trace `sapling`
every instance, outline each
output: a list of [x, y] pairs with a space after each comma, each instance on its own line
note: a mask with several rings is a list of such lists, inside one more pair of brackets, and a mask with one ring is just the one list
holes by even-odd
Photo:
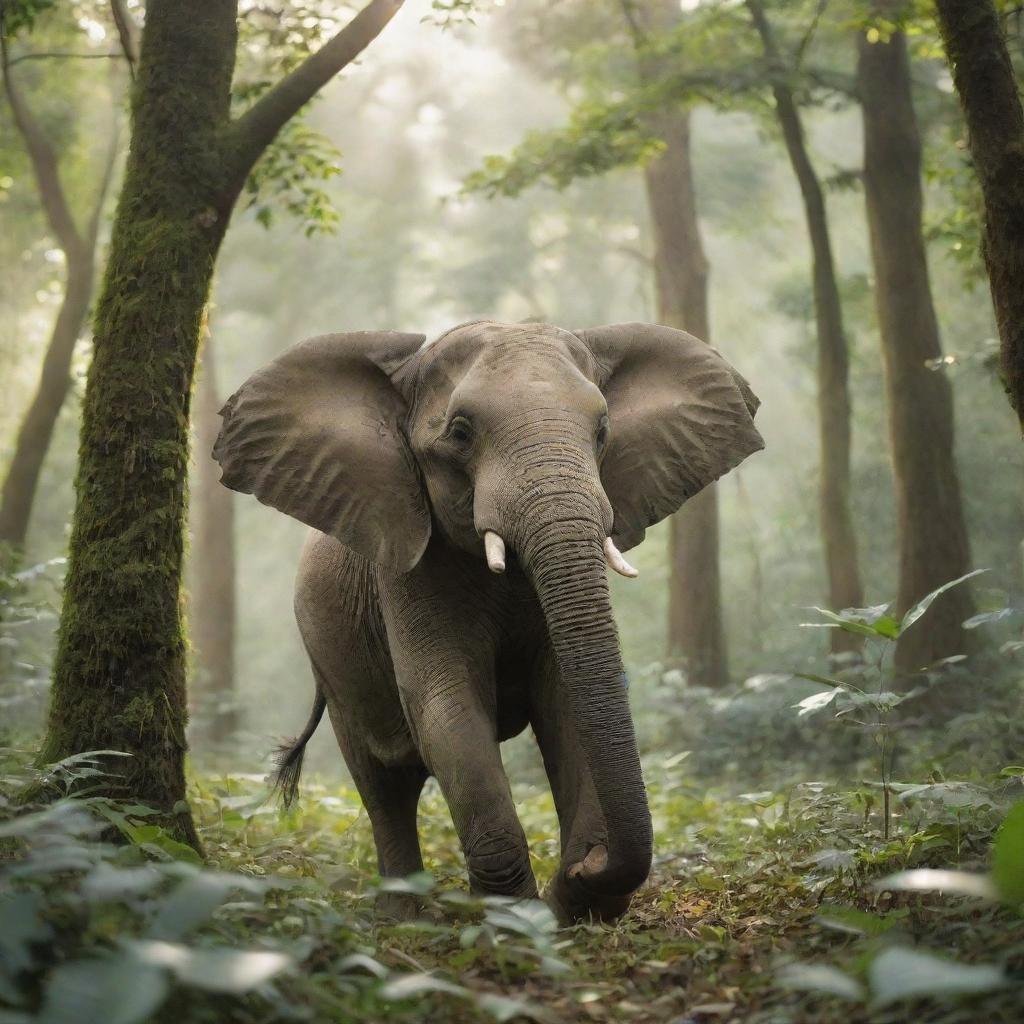
[[[883, 839], [889, 841], [891, 814], [891, 777], [895, 746], [892, 715], [900, 705], [923, 692], [923, 687], [918, 686], [898, 692], [893, 657], [898, 640], [926, 614], [935, 600], [948, 590], [988, 570], [983, 569], [970, 572], [937, 588], [924, 597], [898, 619], [892, 612], [892, 604], [846, 609], [839, 612], [817, 607], [813, 608], [826, 622], [803, 623], [803, 627], [841, 629], [868, 639], [863, 655], [843, 658], [849, 665], [846, 673], [860, 678], [866, 687], [859, 686], [849, 679], [806, 673], [796, 673], [800, 677], [830, 687], [807, 697], [795, 705], [801, 717], [832, 706], [835, 719], [846, 719], [874, 732], [879, 749], [879, 771], [883, 802]], [[963, 660], [963, 654], [942, 659], [934, 668]], [[861, 712], [873, 716], [872, 721], [857, 717]], [[869, 689], [868, 683], [877, 684]]]

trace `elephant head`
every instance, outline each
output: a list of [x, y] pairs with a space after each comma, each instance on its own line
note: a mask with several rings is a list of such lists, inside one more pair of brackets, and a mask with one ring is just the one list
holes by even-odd
[[621, 554], [642, 541], [646, 528], [674, 512], [689, 498], [764, 445], [752, 419], [758, 403], [744, 379], [711, 347], [682, 331], [633, 322], [570, 332], [548, 325], [478, 321], [456, 327], [428, 346], [421, 335], [372, 332], [323, 336], [301, 343], [258, 372], [228, 402], [214, 456], [222, 465], [224, 482], [334, 537], [390, 574], [413, 570], [432, 538], [475, 554], [500, 573], [514, 556], [537, 593], [607, 827], [607, 844], [569, 872], [574, 882], [598, 897], [630, 894], [650, 869], [651, 832], [605, 568], [633, 574]]

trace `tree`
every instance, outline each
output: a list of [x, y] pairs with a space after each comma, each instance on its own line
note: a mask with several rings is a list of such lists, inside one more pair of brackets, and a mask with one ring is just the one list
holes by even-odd
[[237, 116], [230, 115], [231, 91], [238, 36], [236, 0], [149, 0], [133, 90], [131, 144], [95, 321], [95, 355], [89, 370], [83, 410], [75, 506], [47, 732], [40, 758], [47, 762], [90, 749], [119, 749], [133, 754], [124, 767], [124, 785], [133, 797], [161, 810], [165, 826], [182, 841], [199, 845], [184, 799], [185, 648], [180, 609], [190, 397], [200, 331], [216, 258], [236, 201], [254, 165], [284, 126], [328, 81], [366, 48], [399, 10], [403, 0], [372, 0], [356, 17]]
[[[898, 522], [899, 561], [898, 611], [905, 611], [924, 595], [969, 571], [970, 555], [954, 452], [954, 423], [951, 385], [945, 374], [933, 367], [941, 365], [942, 350], [931, 292], [922, 225], [921, 142], [912, 98], [910, 64], [904, 31], [889, 28], [890, 22], [859, 32], [857, 76], [864, 123], [864, 186], [887, 395]], [[915, 670], [943, 656], [965, 653], [970, 649], [961, 623], [973, 613], [973, 603], [967, 587], [956, 587], [937, 601], [926, 625], [909, 630], [896, 647], [897, 666], [903, 670]], [[888, 0], [878, 0], [872, 9], [879, 18], [893, 19], [900, 8]]]
[[223, 403], [217, 380], [216, 349], [209, 328], [205, 326], [196, 392], [196, 406], [194, 413], [195, 437], [200, 456], [196, 461], [196, 481], [192, 514], [190, 630], [194, 646], [193, 697], [201, 704], [207, 720], [204, 736], [216, 745], [229, 739], [239, 725], [235, 675], [236, 594], [234, 493], [220, 484], [218, 466], [209, 456], [220, 429], [219, 412]]
[[[654, 277], [659, 322], [689, 332], [710, 343], [710, 322], [708, 312], [708, 263], [701, 238], [691, 153], [690, 111], [684, 106], [648, 113], [644, 125], [664, 146], [658, 155], [644, 164], [643, 173], [654, 246]], [[691, 685], [716, 688], [728, 685], [728, 657], [722, 610], [719, 541], [718, 487], [712, 483], [669, 520], [669, 585], [667, 654], [684, 659]], [[650, 30], [666, 32], [679, 20], [678, 5], [657, 1], [641, 8], [630, 0], [622, 0], [622, 9], [633, 38], [639, 79], [648, 88], [659, 80], [659, 60], [650, 53]]]
[[[644, 174], [655, 244], [655, 275], [659, 322], [685, 330], [710, 343], [707, 289], [708, 266], [700, 235], [690, 149], [690, 114], [684, 109], [663, 114], [656, 132], [666, 145], [660, 156], [645, 165]], [[668, 653], [684, 657], [691, 685], [719, 688], [728, 684], [728, 656], [722, 613], [719, 544], [719, 517], [717, 485], [710, 485], [669, 520], [669, 578]]]
[[0, 548], [6, 547], [16, 555], [24, 547], [39, 478], [61, 408], [70, 389], [72, 356], [86, 319], [93, 292], [98, 239], [102, 212], [112, 179], [118, 147], [116, 125], [112, 131], [107, 157], [90, 213], [76, 216], [60, 168], [60, 158], [28, 100], [16, 80], [8, 50], [8, 26], [0, 7], [0, 62], [6, 95], [30, 164], [47, 224], [63, 254], [66, 272], [63, 298], [47, 346], [37, 387], [22, 420], [0, 495]]
[[985, 209], [982, 252], [989, 278], [1001, 346], [1002, 373], [1010, 401], [1024, 430], [1024, 117], [1015, 72], [993, 0], [935, 0], [938, 22], [968, 129], [969, 148], [981, 186]]
[[[850, 508], [851, 404], [849, 390], [849, 359], [824, 194], [809, 154], [799, 108], [790, 80], [794, 72], [784, 62], [762, 0], [746, 0], [746, 5], [762, 44], [771, 77], [774, 111], [801, 194], [812, 255], [812, 275], [817, 341], [817, 391], [819, 440], [821, 455], [819, 500], [821, 531], [825, 551], [829, 607], [836, 609], [862, 606], [864, 597], [858, 562], [856, 538]], [[830, 630], [832, 652], [860, 649], [862, 638], [842, 630]]]

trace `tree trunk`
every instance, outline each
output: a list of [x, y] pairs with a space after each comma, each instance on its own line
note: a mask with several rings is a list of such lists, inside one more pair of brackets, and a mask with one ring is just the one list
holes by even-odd
[[[902, 612], [934, 588], [969, 571], [970, 553], [954, 456], [954, 425], [951, 383], [942, 371], [929, 368], [929, 362], [942, 357], [937, 321], [931, 296], [922, 225], [921, 144], [912, 101], [910, 67], [905, 36], [897, 30], [884, 41], [869, 42], [865, 32], [859, 36], [858, 81], [864, 121], [864, 183], [886, 385], [897, 509], [900, 560], [898, 606]], [[964, 586], [942, 595], [927, 616], [898, 642], [896, 667], [911, 672], [943, 656], [969, 652], [968, 637], [960, 625], [974, 611], [970, 592]]]
[[1024, 117], [1016, 77], [993, 0], [936, 0], [939, 25], [968, 128], [970, 150], [982, 190], [985, 212], [982, 248], [988, 273], [1001, 345], [1002, 373], [1011, 403], [1024, 429]]
[[149, 0], [133, 90], [132, 140], [95, 322], [95, 355], [88, 375], [81, 430], [75, 508], [47, 734], [39, 759], [46, 762], [93, 749], [122, 750], [134, 755], [122, 764], [123, 784], [106, 788], [153, 806], [174, 835], [198, 848], [198, 839], [185, 798], [185, 649], [180, 600], [191, 394], [200, 330], [215, 262], [234, 203], [252, 167], [288, 120], [378, 35], [402, 6], [402, 0], [373, 0], [323, 46], [305, 58], [234, 121], [228, 116], [237, 38], [237, 0]]
[[[858, 563], [856, 538], [849, 504], [850, 486], [851, 408], [848, 380], [849, 362], [824, 195], [809, 156], [800, 115], [793, 93], [783, 76], [786, 69], [777, 66], [773, 87], [776, 113], [788, 156], [801, 193], [812, 254], [812, 273], [817, 343], [817, 394], [820, 459], [819, 515], [826, 562], [829, 607], [836, 610], [862, 606], [864, 598]], [[770, 24], [759, 0], [746, 0], [769, 62], [777, 65], [779, 58]], [[863, 638], [842, 630], [829, 630], [833, 654], [861, 649]]]
[[163, 812], [163, 821], [180, 840], [199, 846], [184, 796], [185, 648], [180, 611], [180, 587], [188, 453], [189, 400], [200, 328], [215, 259], [235, 196], [223, 186], [219, 134], [227, 123], [236, 37], [235, 6], [230, 0], [150, 0], [134, 97], [132, 141], [95, 323], [95, 355], [89, 371], [83, 411], [75, 509], [47, 735], [41, 759], [51, 761], [94, 748], [127, 751], [134, 756], [118, 764], [127, 794]]
[[[659, 322], [709, 340], [707, 289], [708, 267], [700, 236], [690, 152], [690, 116], [688, 110], [657, 115], [651, 126], [665, 143], [664, 153], [645, 167], [645, 184], [655, 244], [655, 278]], [[719, 561], [719, 523], [717, 485], [710, 485], [669, 520], [669, 566], [668, 655], [685, 659], [690, 684], [717, 688], [728, 684], [727, 650], [722, 618]]]
[[0, 498], [0, 543], [17, 553], [24, 548], [33, 504], [43, 463], [48, 450], [56, 423], [71, 385], [71, 364], [75, 346], [87, 316], [94, 278], [93, 252], [84, 250], [80, 252], [66, 251], [67, 273], [65, 292], [45, 355], [38, 387], [21, 423]]
[[236, 626], [234, 493], [220, 484], [219, 469], [210, 455], [219, 430], [221, 401], [217, 381], [214, 343], [208, 329], [204, 333], [203, 352], [196, 391], [195, 434], [197, 447], [191, 559], [192, 594], [190, 622], [194, 651], [193, 658], [194, 706], [200, 706], [208, 720], [203, 734], [216, 745], [231, 738], [238, 726], [238, 708], [235, 687], [235, 634]]
[[115, 120], [108, 153], [92, 212], [83, 230], [76, 222], [60, 173], [58, 155], [13, 76], [5, 37], [0, 34], [0, 68], [8, 101], [31, 166], [41, 204], [48, 225], [64, 255], [66, 267], [65, 292], [44, 358], [39, 384], [21, 424], [0, 497], [0, 549], [6, 549], [17, 558], [24, 546], [39, 478], [61, 408], [68, 394], [74, 349], [85, 322], [92, 294], [95, 270], [95, 254], [101, 216], [113, 174], [118, 148], [118, 134]]

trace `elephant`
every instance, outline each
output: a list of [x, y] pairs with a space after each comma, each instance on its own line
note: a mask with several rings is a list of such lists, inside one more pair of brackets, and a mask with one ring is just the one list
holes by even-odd
[[369, 817], [381, 877], [409, 875], [424, 868], [417, 834], [417, 805], [426, 778], [435, 776], [451, 812], [474, 893], [521, 898], [539, 896], [526, 840], [501, 761], [499, 743], [533, 727], [560, 822], [561, 860], [545, 895], [562, 922], [622, 916], [652, 867], [652, 828], [605, 569], [637, 575], [622, 554], [639, 543], [649, 527], [765, 445], [752, 419], [759, 403], [744, 378], [711, 346], [680, 330], [637, 322], [569, 331], [549, 324], [476, 320], [456, 326], [428, 344], [422, 334], [373, 331], [322, 335], [297, 344], [248, 379], [221, 409], [222, 427], [213, 451], [225, 484], [311, 526], [298, 571], [293, 607], [317, 685], [312, 713], [302, 733], [280, 752], [277, 779], [287, 804], [296, 794], [305, 746], [327, 709], [337, 740]]

